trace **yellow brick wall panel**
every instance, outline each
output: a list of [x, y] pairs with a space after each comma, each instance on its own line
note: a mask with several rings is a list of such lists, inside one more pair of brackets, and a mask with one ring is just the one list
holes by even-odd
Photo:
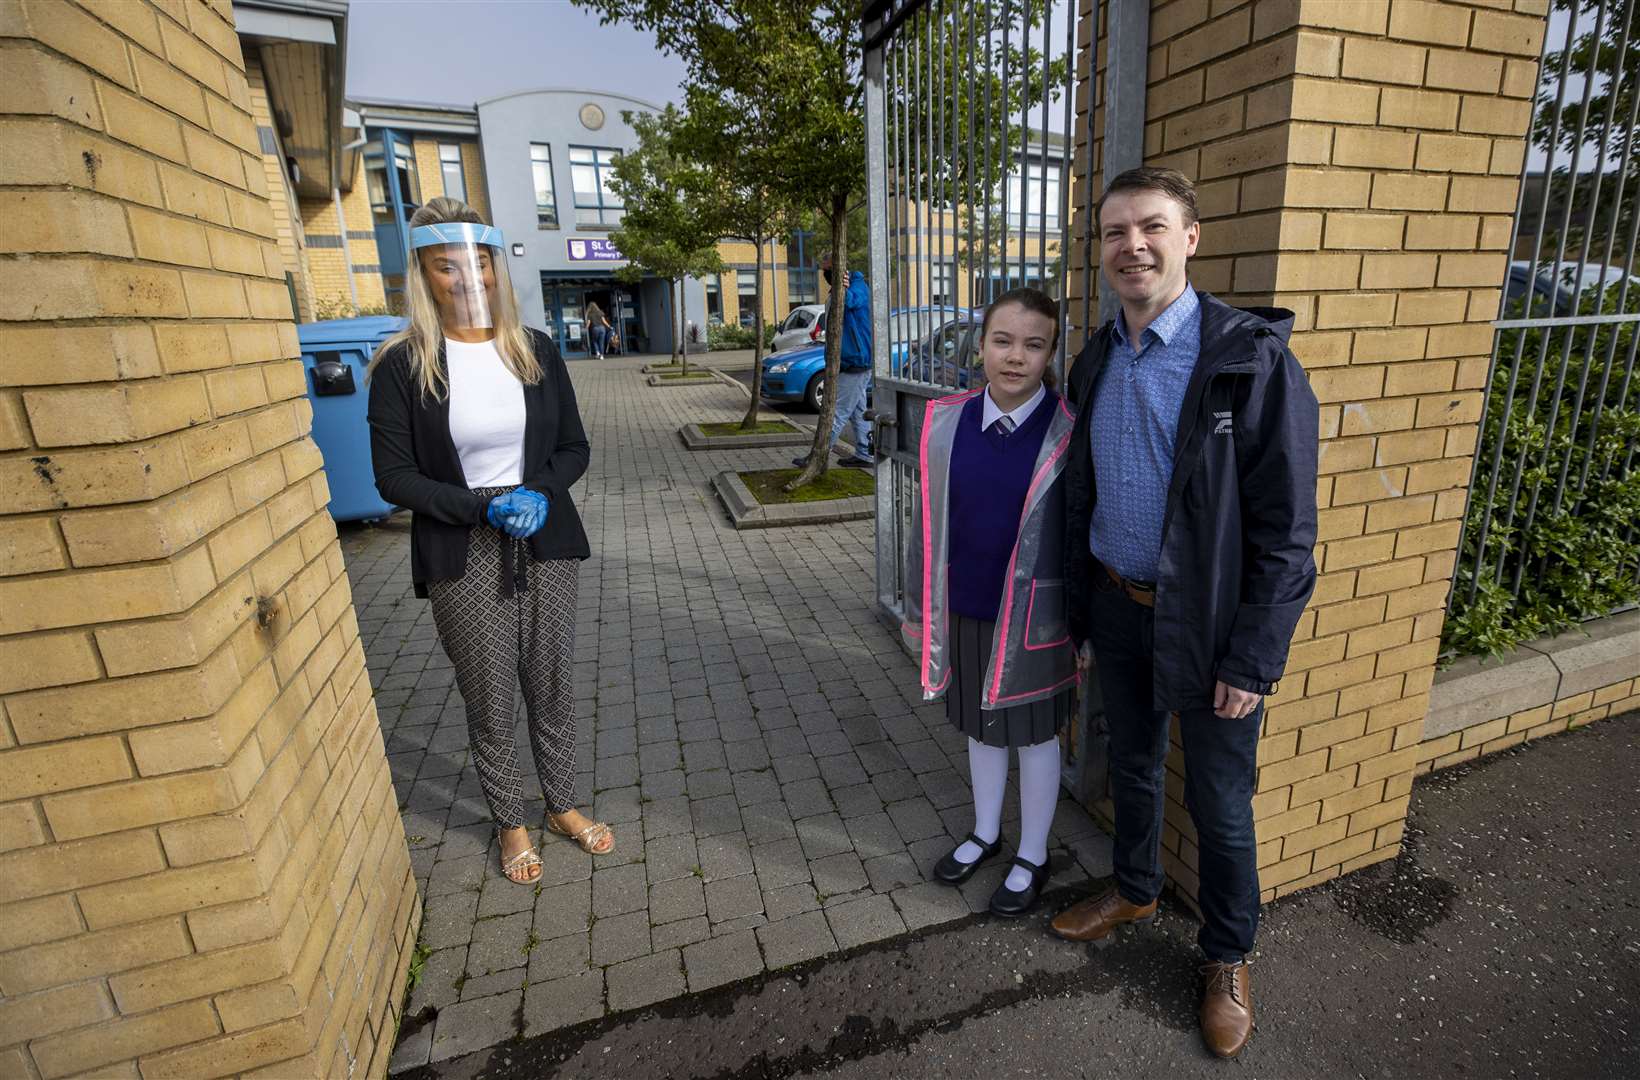
[[1388, 28], [1390, 37], [1397, 39], [1460, 47], [1467, 45], [1472, 11], [1459, 4], [1429, 0], [1392, 0]]
[[110, 1019], [116, 1014], [106, 988], [98, 983], [83, 982], [47, 989], [25, 996], [0, 1001], [0, 1032], [25, 1034], [32, 1039], [43, 1038], [60, 1032]]
[[32, 1043], [30, 1049], [44, 1077], [60, 1077], [131, 1059], [153, 1050], [197, 1041], [218, 1034], [219, 1028], [208, 1001], [195, 1001], [144, 1015], [126, 1018], [85, 1030], [59, 1035]]
[[[1327, 750], [1323, 749], [1294, 757], [1259, 768], [1256, 791], [1261, 792], [1290, 786], [1297, 782], [1319, 775], [1326, 771]], [[1313, 824], [1316, 818], [1312, 817], [1304, 824]]]
[[1283, 849], [1283, 858], [1291, 858], [1297, 855], [1330, 845], [1344, 839], [1347, 833], [1347, 825], [1345, 819], [1340, 818], [1318, 824], [1292, 833], [1284, 838]]
[[8, 997], [97, 977], [185, 955], [192, 951], [179, 919], [164, 919], [118, 929], [82, 934], [77, 937], [30, 946], [0, 955], [0, 985]]
[[[46, 796], [43, 807], [54, 834], [58, 840], [78, 839], [230, 810], [238, 803], [225, 774], [222, 770], [205, 770], [169, 776], [150, 777], [123, 784]], [[96, 925], [89, 893], [82, 893], [81, 902], [89, 921]]]
[[1474, 52], [1446, 49], [1431, 49], [1428, 62], [1426, 84], [1434, 88], [1492, 94], [1498, 93], [1502, 82], [1503, 58]]
[[124, 780], [133, 775], [122, 741], [111, 736], [43, 747], [16, 747], [0, 752], [0, 790], [5, 792], [7, 798], [25, 798]]
[[1536, 58], [1541, 48], [1546, 22], [1543, 18], [1526, 15], [1518, 15], [1487, 11], [1476, 11], [1469, 44], [1472, 49]]
[[1373, 40], [1362, 38], [1347, 38], [1343, 40], [1342, 73], [1343, 78], [1418, 86], [1423, 83], [1426, 50], [1420, 46], [1394, 41]]
[[[46, 839], [43, 823], [33, 802], [22, 801], [0, 805], [0, 853], [31, 847], [44, 843]], [[0, 945], [0, 951], [11, 946]]]
[[[54, 522], [44, 517], [13, 518], [0, 521], [0, 576], [9, 576], [61, 569], [67, 565], [62, 542]], [[4, 687], [8, 675], [0, 673], [0, 687]], [[0, 671], [4, 673], [5, 665], [0, 665]]]
[[247, 986], [264, 977], [269, 970], [275, 970], [279, 960], [276, 943], [269, 941], [171, 960], [153, 966], [117, 975], [109, 980], [109, 987], [122, 1013], [130, 1015], [204, 996]]

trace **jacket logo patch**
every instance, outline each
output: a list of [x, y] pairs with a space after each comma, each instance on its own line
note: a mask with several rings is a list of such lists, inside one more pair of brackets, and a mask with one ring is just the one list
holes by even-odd
[[1216, 422], [1213, 435], [1232, 435], [1233, 415], [1230, 411], [1212, 413]]

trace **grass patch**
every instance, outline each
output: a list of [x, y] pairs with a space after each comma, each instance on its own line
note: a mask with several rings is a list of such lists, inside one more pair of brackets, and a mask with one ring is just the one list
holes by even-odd
[[690, 379], [703, 378], [710, 380], [714, 378], [710, 372], [697, 368], [686, 373], [679, 371], [660, 373], [659, 377], [664, 380]]
[[743, 435], [788, 434], [798, 433], [802, 430], [785, 420], [764, 420], [757, 422], [752, 429], [744, 429], [739, 421], [733, 421], [718, 423], [705, 423], [698, 425], [704, 435], [711, 437]]
[[783, 488], [800, 474], [801, 470], [793, 468], [738, 473], [739, 477], [759, 502], [766, 505], [775, 504], [804, 503], [866, 496], [874, 493], [874, 475], [870, 470], [832, 466], [820, 479], [793, 492], [786, 492]]

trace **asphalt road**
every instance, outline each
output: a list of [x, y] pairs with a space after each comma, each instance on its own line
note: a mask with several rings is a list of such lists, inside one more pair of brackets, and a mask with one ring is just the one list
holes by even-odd
[[1632, 1078], [1640, 1075], [1640, 753], [1640, 712], [1426, 777], [1415, 786], [1406, 849], [1400, 858], [1265, 907], [1253, 983], [1258, 1032], [1237, 1062], [1218, 1062], [1203, 1050], [1196, 1029], [1195, 922], [1174, 903], [1150, 927], [1126, 928], [1100, 946], [1070, 946], [1045, 934], [1046, 915], [1012, 923], [981, 916], [630, 1014], [487, 1050], [413, 1075], [428, 1077], [712, 1077], [717, 1078], [1154, 1077], [1516, 1077]]

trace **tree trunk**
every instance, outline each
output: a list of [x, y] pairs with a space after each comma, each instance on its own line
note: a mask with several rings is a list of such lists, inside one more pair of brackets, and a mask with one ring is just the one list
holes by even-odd
[[[678, 363], [680, 348], [682, 342], [681, 333], [674, 333], [672, 354], [669, 362], [674, 365]], [[669, 300], [676, 311], [678, 296], [673, 281], [668, 280]]]
[[847, 258], [847, 192], [834, 195], [830, 216], [833, 277], [828, 298], [825, 384], [814, 439], [807, 466], [784, 490], [793, 491], [823, 476], [828, 469], [832, 427], [835, 420], [840, 359], [843, 336], [845, 299], [849, 281], [849, 270]]
[[681, 375], [687, 376], [689, 372], [688, 361], [688, 342], [685, 336], [686, 331], [684, 278], [680, 277], [675, 280], [677, 320], [677, 339], [681, 356], [682, 365], [680, 371]]
[[756, 311], [754, 319], [755, 340], [749, 404], [741, 425], [742, 430], [751, 431], [756, 426], [760, 403], [764, 341], [763, 290], [762, 270], [763, 266], [761, 236], [753, 239], [756, 250]]

